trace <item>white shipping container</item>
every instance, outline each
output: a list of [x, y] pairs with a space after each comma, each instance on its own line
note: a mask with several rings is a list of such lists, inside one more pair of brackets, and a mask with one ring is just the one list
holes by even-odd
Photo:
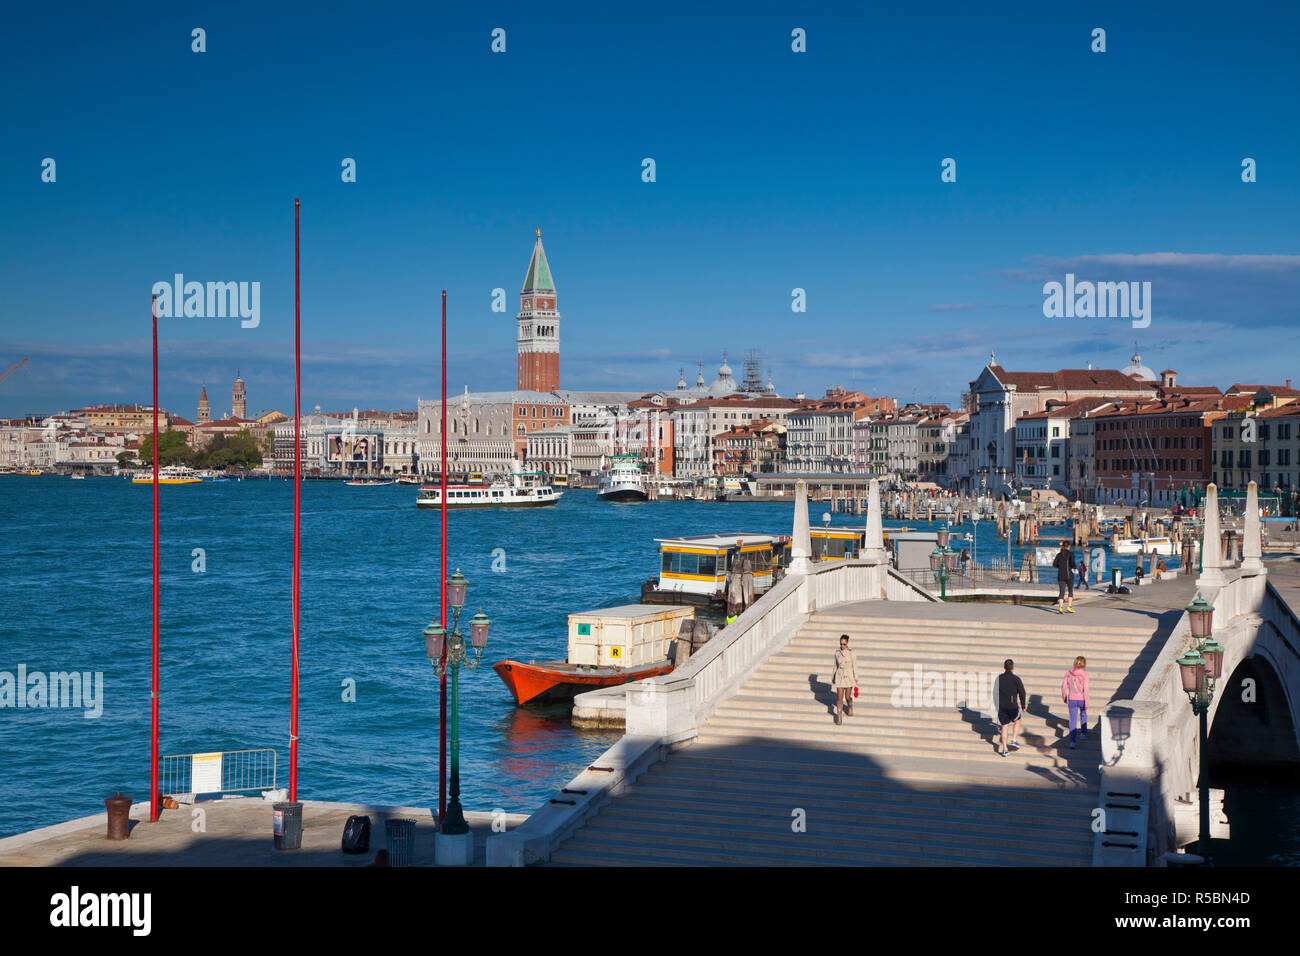
[[694, 607], [635, 604], [571, 614], [569, 620], [568, 663], [577, 665], [628, 668], [650, 665], [665, 660], [682, 622], [694, 618]]

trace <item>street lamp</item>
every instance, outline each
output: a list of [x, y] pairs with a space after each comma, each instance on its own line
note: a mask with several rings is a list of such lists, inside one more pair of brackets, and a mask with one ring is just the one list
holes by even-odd
[[946, 600], [946, 585], [951, 571], [955, 568], [957, 553], [949, 549], [950, 531], [946, 523], [944, 529], [937, 531], [937, 542], [938, 546], [929, 556], [931, 568], [941, 586], [941, 600]]
[[436, 621], [425, 627], [426, 652], [440, 679], [450, 671], [452, 692], [451, 696], [450, 799], [440, 833], [447, 835], [462, 835], [470, 833], [460, 801], [459, 750], [458, 676], [460, 666], [473, 669], [480, 665], [488, 638], [491, 621], [479, 610], [469, 622], [470, 641], [467, 649], [464, 635], [459, 632], [459, 619], [464, 606], [468, 585], [467, 580], [458, 569], [446, 583], [448, 605], [453, 613], [453, 626], [450, 634]]
[[1209, 795], [1207, 768], [1208, 711], [1214, 695], [1215, 683], [1221, 676], [1224, 647], [1212, 637], [1214, 608], [1197, 593], [1194, 601], [1185, 608], [1189, 618], [1192, 638], [1199, 643], [1194, 647], [1190, 647], [1177, 662], [1180, 669], [1182, 686], [1199, 721], [1199, 826], [1198, 853], [1207, 863], [1210, 844]]

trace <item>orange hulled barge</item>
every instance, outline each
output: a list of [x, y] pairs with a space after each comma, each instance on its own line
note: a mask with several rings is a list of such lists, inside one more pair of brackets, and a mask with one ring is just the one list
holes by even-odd
[[506, 660], [494, 664], [494, 670], [510, 690], [518, 704], [544, 704], [573, 699], [576, 694], [668, 673], [674, 668], [669, 653], [682, 621], [693, 620], [694, 608], [637, 604], [578, 613], [569, 615], [568, 659], [563, 661], [529, 662]]

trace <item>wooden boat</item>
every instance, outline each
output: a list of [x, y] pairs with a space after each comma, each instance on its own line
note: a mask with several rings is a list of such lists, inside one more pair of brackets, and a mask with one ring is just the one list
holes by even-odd
[[693, 617], [693, 608], [638, 605], [625, 606], [578, 613], [569, 615], [569, 651], [567, 660], [542, 662], [500, 661], [493, 666], [495, 671], [520, 705], [550, 703], [572, 699], [576, 694], [671, 672], [674, 666], [668, 652], [682, 622]]
[[348, 486], [382, 486], [395, 484], [396, 480], [371, 480], [362, 479], [358, 480], [350, 480], [344, 483]]

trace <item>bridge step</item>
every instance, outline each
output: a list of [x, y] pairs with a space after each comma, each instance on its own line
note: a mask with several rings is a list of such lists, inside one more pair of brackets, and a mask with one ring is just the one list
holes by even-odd
[[[1092, 852], [1091, 814], [1098, 798], [1099, 734], [1068, 750], [1068, 711], [1059, 698], [1060, 681], [1078, 653], [1089, 658], [1091, 727], [1096, 730], [1104, 704], [1146, 671], [1157, 654], [1156, 618], [1133, 624], [1115, 609], [1084, 609], [1065, 617], [1034, 608], [998, 611], [1008, 620], [966, 618], [992, 612], [951, 605], [927, 606], [927, 618], [880, 615], [877, 604], [815, 613], [782, 650], [768, 657], [739, 691], [722, 703], [691, 744], [648, 770], [552, 854], [557, 865], [627, 864], [768, 865], [795, 864], [912, 865], [1088, 865]], [[1011, 657], [1032, 701], [1020, 735], [1021, 748], [1003, 759], [997, 752], [998, 728], [980, 706], [895, 707], [891, 703], [898, 673], [976, 673], [986, 682]], [[833, 693], [827, 686], [840, 633], [853, 636], [863, 696], [854, 701], [855, 715], [835, 726]], [[790, 832], [795, 807], [807, 812], [807, 833]]]

